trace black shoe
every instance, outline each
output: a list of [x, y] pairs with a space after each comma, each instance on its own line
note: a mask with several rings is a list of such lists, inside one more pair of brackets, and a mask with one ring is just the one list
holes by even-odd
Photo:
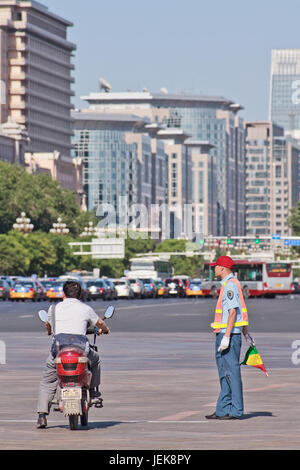
[[229, 415], [222, 416], [218, 416], [215, 411], [214, 413], [210, 415], [206, 415], [205, 418], [208, 419], [217, 419], [219, 420], [228, 419], [228, 417]]
[[103, 400], [101, 397], [101, 393], [98, 391], [94, 389], [90, 389], [89, 391], [90, 395], [90, 405], [95, 405], [96, 408], [102, 408], [103, 406]]
[[46, 428], [47, 424], [47, 420], [46, 415], [45, 413], [40, 413], [38, 419], [37, 424], [37, 428], [40, 429]]
[[99, 391], [92, 389], [89, 390], [90, 396], [90, 398], [97, 398], [101, 396], [101, 393]]

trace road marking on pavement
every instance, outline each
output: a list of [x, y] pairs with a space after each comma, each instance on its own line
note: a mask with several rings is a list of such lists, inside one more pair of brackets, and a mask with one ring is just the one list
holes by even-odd
[[121, 306], [117, 306], [117, 310], [124, 310], [139, 309], [143, 310], [145, 308], [149, 308], [167, 306], [174, 306], [174, 302], [170, 303], [165, 303], [155, 304], [143, 305], [127, 306], [123, 307]]
[[283, 384], [273, 384], [262, 387], [254, 388], [250, 389], [246, 389], [245, 392], [249, 392], [264, 391], [264, 390], [277, 388], [286, 387], [293, 385], [296, 385], [292, 383], [285, 383]]
[[193, 415], [201, 413], [201, 411], [183, 411], [173, 415], [167, 416], [160, 419], [160, 421], [175, 421], [183, 419]]
[[[201, 420], [195, 421], [197, 420], [178, 420], [174, 421], [158, 420], [107, 420], [103, 421], [95, 420], [89, 420], [89, 424], [96, 423], [100, 424], [109, 422], [119, 424], [149, 424], [162, 423], [167, 424], [165, 423], [172, 424], [190, 424], [207, 423], [207, 421]], [[1, 419], [0, 423], [36, 423], [36, 420], [27, 420]], [[54, 424], [58, 423], [62, 425], [68, 425], [67, 421], [57, 420], [47, 420], [48, 424]]]
[[[264, 391], [265, 390], [278, 388], [287, 387], [291, 385], [296, 385], [292, 383], [285, 383], [283, 384], [273, 384], [262, 387], [253, 388], [247, 389], [244, 390], [245, 393], [250, 392]], [[216, 401], [202, 405], [205, 407], [215, 406], [216, 405]]]
[[35, 316], [33, 315], [20, 315], [17, 317], [22, 318], [32, 318]]

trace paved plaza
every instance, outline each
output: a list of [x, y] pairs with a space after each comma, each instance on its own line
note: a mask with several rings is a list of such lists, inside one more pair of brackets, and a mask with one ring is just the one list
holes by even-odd
[[[0, 339], [6, 343], [6, 365], [0, 365], [0, 450], [27, 449], [102, 449], [121, 450], [172, 449], [176, 450], [195, 449], [300, 449], [300, 367], [292, 363], [292, 353], [297, 358], [296, 340], [300, 340], [300, 333], [255, 333], [255, 340], [269, 374], [269, 378], [260, 370], [246, 366], [242, 367], [245, 407], [245, 414], [243, 420], [227, 421], [207, 421], [205, 415], [213, 412], [219, 391], [217, 372], [214, 357], [214, 334], [199, 332], [195, 333], [113, 332], [108, 336], [99, 338], [102, 360], [102, 392], [104, 400], [104, 409], [91, 409], [88, 427], [70, 432], [67, 419], [58, 412], [52, 411], [48, 419], [48, 429], [36, 430], [36, 406], [39, 383], [51, 340], [44, 334], [33, 332], [20, 333], [0, 332]], [[244, 343], [242, 355], [247, 350]]]

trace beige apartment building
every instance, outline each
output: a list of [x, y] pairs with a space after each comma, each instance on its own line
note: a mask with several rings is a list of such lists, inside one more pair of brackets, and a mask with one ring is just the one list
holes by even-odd
[[71, 62], [72, 54], [76, 46], [67, 40], [67, 30], [73, 24], [51, 12], [44, 6], [36, 1], [16, 0], [0, 0], [0, 83], [1, 99], [0, 122], [6, 122], [9, 118], [18, 124], [26, 126], [29, 138], [27, 152], [51, 152], [55, 150], [66, 156], [70, 156], [72, 129], [72, 122], [70, 114], [71, 104], [71, 98], [74, 94], [71, 87], [74, 80], [71, 75], [74, 66]]
[[245, 190], [246, 204], [246, 235], [269, 236], [275, 235], [290, 236], [292, 230], [288, 227], [287, 220], [290, 214], [290, 209], [297, 203], [300, 198], [299, 171], [300, 153], [300, 144], [290, 137], [284, 135], [284, 129], [271, 122], [246, 122], [246, 186]]
[[62, 188], [74, 191], [78, 202], [82, 207], [84, 203], [82, 180], [82, 159], [78, 158], [73, 158], [63, 155], [56, 151], [49, 153], [33, 153], [25, 152], [25, 166], [28, 172], [33, 174], [42, 173], [47, 173], [55, 180], [59, 182]]

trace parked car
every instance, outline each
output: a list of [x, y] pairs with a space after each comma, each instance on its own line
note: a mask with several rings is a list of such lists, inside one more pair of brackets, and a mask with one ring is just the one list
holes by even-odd
[[148, 297], [158, 297], [158, 290], [154, 280], [150, 278], [146, 279], [141, 279], [144, 285], [144, 287]]
[[129, 282], [132, 290], [133, 290], [135, 297], [142, 298], [144, 298], [146, 294], [145, 289], [143, 282], [139, 279], [129, 279]]
[[164, 280], [158, 280], [154, 282], [157, 288], [158, 296], [164, 297], [168, 297], [169, 295], [169, 288], [166, 284]]
[[87, 294], [86, 300], [92, 300], [101, 299], [106, 300], [108, 295], [108, 290], [106, 285], [102, 279], [98, 279], [94, 280], [90, 280], [86, 282]]
[[113, 281], [117, 292], [118, 298], [124, 297], [125, 298], [130, 299], [134, 298], [134, 293], [132, 289], [131, 288], [129, 281], [126, 279], [116, 279]]
[[185, 295], [185, 289], [182, 280], [177, 278], [167, 278], [165, 281], [165, 282], [169, 289], [169, 295], [184, 297]]
[[1, 279], [0, 282], [0, 299], [1, 297], [3, 301], [8, 300], [10, 296], [10, 287], [8, 283], [3, 279]]
[[201, 283], [203, 282], [199, 279], [193, 279], [189, 281], [189, 286], [186, 290], [186, 296], [189, 297], [198, 297], [203, 295], [201, 288]]
[[10, 300], [20, 300], [24, 301], [27, 299], [34, 301], [38, 301], [43, 300], [43, 293], [42, 289], [38, 286], [37, 282], [31, 279], [27, 280], [24, 279], [20, 280], [16, 280], [14, 286], [10, 290]]

